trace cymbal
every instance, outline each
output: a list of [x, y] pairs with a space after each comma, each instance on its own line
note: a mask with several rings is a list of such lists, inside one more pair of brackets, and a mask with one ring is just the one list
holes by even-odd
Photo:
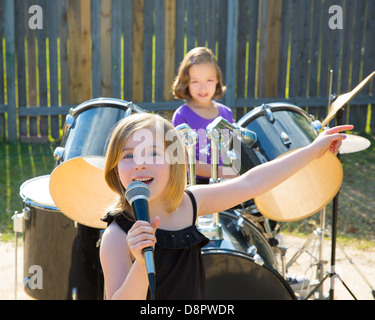
[[368, 148], [371, 144], [370, 140], [360, 136], [349, 134], [345, 134], [347, 138], [343, 140], [341, 145], [339, 149], [339, 153], [342, 154], [346, 154], [358, 152], [362, 151]]
[[350, 92], [343, 94], [337, 97], [333, 103], [331, 105], [327, 116], [323, 121], [321, 125], [323, 129], [335, 116], [338, 111], [357, 94], [372, 78], [375, 74], [375, 71], [374, 71], [368, 76]]
[[72, 220], [84, 225], [95, 228], [105, 229], [107, 224], [99, 219], [103, 217], [110, 211], [110, 207], [118, 201], [118, 195], [111, 190], [106, 183], [103, 169], [94, 165], [95, 161], [81, 157], [76, 157], [63, 162], [53, 170], [50, 178], [49, 187], [50, 194], [56, 205], [63, 214]]
[[313, 161], [307, 166], [299, 171], [277, 186], [266, 192], [254, 198], [255, 203], [258, 209], [263, 215], [272, 220], [282, 222], [297, 221], [308, 217], [316, 213], [326, 206], [334, 197], [340, 189], [343, 177], [343, 171], [342, 166], [338, 158], [328, 151], [322, 157]]

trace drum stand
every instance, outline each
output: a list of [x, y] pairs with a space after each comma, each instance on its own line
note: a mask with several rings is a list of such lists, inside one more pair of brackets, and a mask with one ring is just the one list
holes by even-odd
[[23, 233], [24, 231], [24, 213], [19, 214], [18, 211], [15, 211], [13, 217], [12, 215], [13, 225], [13, 230], [15, 234], [15, 265], [14, 292], [14, 300], [17, 300], [17, 284], [18, 272], [17, 274], [18, 268], [18, 233]]
[[[330, 282], [329, 299], [334, 301], [334, 281], [336, 278], [339, 279], [344, 286], [354, 299], [358, 300], [349, 288], [341, 278], [340, 275], [335, 272], [336, 254], [336, 248], [337, 228], [337, 224], [338, 204], [339, 190], [333, 200], [332, 221], [331, 249], [331, 266], [330, 270], [327, 274], [313, 290], [307, 295], [306, 300], [319, 289], [326, 279], [330, 278]], [[342, 124], [342, 116], [343, 112], [341, 108], [337, 114], [336, 123], [338, 125]], [[338, 152], [337, 156], [340, 161], [340, 155]]]

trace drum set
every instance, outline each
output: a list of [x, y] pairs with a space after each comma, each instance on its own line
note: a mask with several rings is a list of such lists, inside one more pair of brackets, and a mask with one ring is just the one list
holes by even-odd
[[[105, 299], [104, 289], [105, 285], [99, 259], [100, 239], [106, 226], [100, 219], [106, 214], [117, 195], [105, 184], [104, 171], [105, 152], [109, 135], [118, 121], [135, 113], [146, 112], [133, 103], [111, 98], [100, 98], [85, 102], [70, 110], [65, 122], [62, 143], [54, 152], [57, 163], [51, 174], [34, 178], [23, 183], [19, 189], [24, 206], [22, 213], [13, 216], [15, 232], [23, 234], [24, 262], [24, 291], [34, 299]], [[285, 278], [286, 274], [285, 261], [276, 257], [285, 257], [285, 249], [278, 244], [279, 222], [300, 220], [319, 212], [334, 198], [340, 187], [343, 176], [341, 163], [333, 154], [327, 153], [324, 157], [315, 161], [279, 186], [258, 197], [229, 210], [198, 218], [197, 228], [211, 240], [202, 250], [207, 276], [207, 299], [242, 299], [287, 300], [296, 299], [295, 293]], [[207, 128], [207, 135], [211, 141], [212, 169], [211, 183], [218, 183], [216, 154], [220, 148], [220, 129], [227, 128], [233, 133], [226, 146], [230, 152], [231, 166], [242, 174], [253, 167], [310, 144], [317, 137], [320, 123], [298, 106], [285, 103], [269, 103], [253, 109], [235, 124], [229, 124], [223, 119], [218, 119]], [[189, 160], [189, 184], [195, 184], [194, 152], [197, 135], [186, 124], [177, 128], [185, 145]], [[343, 144], [342, 151], [357, 152], [355, 145], [359, 145], [362, 150], [368, 147], [366, 139], [355, 136], [354, 143]], [[240, 148], [234, 148], [237, 138]]]

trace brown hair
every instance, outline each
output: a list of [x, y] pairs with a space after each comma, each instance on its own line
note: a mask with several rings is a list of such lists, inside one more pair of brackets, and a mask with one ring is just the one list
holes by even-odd
[[223, 97], [225, 92], [226, 88], [223, 84], [222, 75], [220, 68], [218, 65], [216, 58], [210, 49], [203, 47], [198, 47], [189, 51], [185, 56], [180, 65], [179, 70], [172, 87], [172, 91], [173, 95], [176, 99], [185, 100], [190, 99], [191, 95], [189, 91], [189, 71], [190, 67], [194, 64], [198, 64], [205, 63], [212, 64], [216, 69], [216, 75], [218, 82], [216, 86], [216, 90], [213, 99], [219, 99]]
[[[119, 201], [112, 209], [113, 213], [117, 213], [125, 210], [132, 213], [132, 209], [125, 197], [126, 190], [119, 178], [117, 166], [121, 158], [121, 154], [126, 141], [132, 133], [140, 129], [143, 129], [148, 127], [163, 128], [164, 132], [164, 144], [166, 152], [171, 152], [173, 144], [174, 149], [177, 153], [177, 162], [170, 165], [170, 173], [166, 195], [169, 202], [167, 207], [168, 213], [176, 209], [182, 200], [187, 181], [186, 174], [185, 151], [179, 135], [173, 125], [167, 120], [156, 114], [144, 113], [133, 114], [121, 120], [114, 129], [109, 142], [106, 154], [106, 160], [104, 172], [106, 182], [111, 189], [119, 195]], [[165, 137], [168, 132], [168, 138]], [[173, 137], [171, 138], [171, 132]]]

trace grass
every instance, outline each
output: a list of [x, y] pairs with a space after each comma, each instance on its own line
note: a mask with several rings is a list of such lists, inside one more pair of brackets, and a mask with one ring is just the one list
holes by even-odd
[[[362, 135], [371, 141], [371, 146], [367, 150], [341, 156], [344, 172], [344, 178], [339, 195], [339, 204], [337, 229], [339, 242], [353, 244], [363, 249], [369, 249], [375, 246], [375, 140], [375, 135]], [[0, 170], [1, 174], [0, 187], [0, 240], [10, 240], [13, 236], [12, 228], [13, 226], [11, 218], [16, 210], [22, 212], [23, 202], [19, 193], [21, 184], [30, 179], [51, 173], [55, 165], [53, 151], [57, 145], [51, 144], [31, 144], [19, 143], [15, 144], [0, 142]], [[319, 212], [311, 217], [296, 222], [280, 223], [283, 232], [290, 234], [306, 236], [311, 234], [318, 224], [320, 225]], [[326, 208], [326, 228], [331, 231], [332, 202]]]
[[11, 218], [15, 211], [21, 212], [23, 207], [23, 201], [20, 195], [20, 187], [22, 183], [32, 178], [51, 173], [55, 164], [53, 153], [55, 146], [51, 144], [33, 144], [0, 142], [0, 171], [1, 175], [0, 186], [0, 240], [9, 240], [13, 235], [12, 231], [13, 225]]

